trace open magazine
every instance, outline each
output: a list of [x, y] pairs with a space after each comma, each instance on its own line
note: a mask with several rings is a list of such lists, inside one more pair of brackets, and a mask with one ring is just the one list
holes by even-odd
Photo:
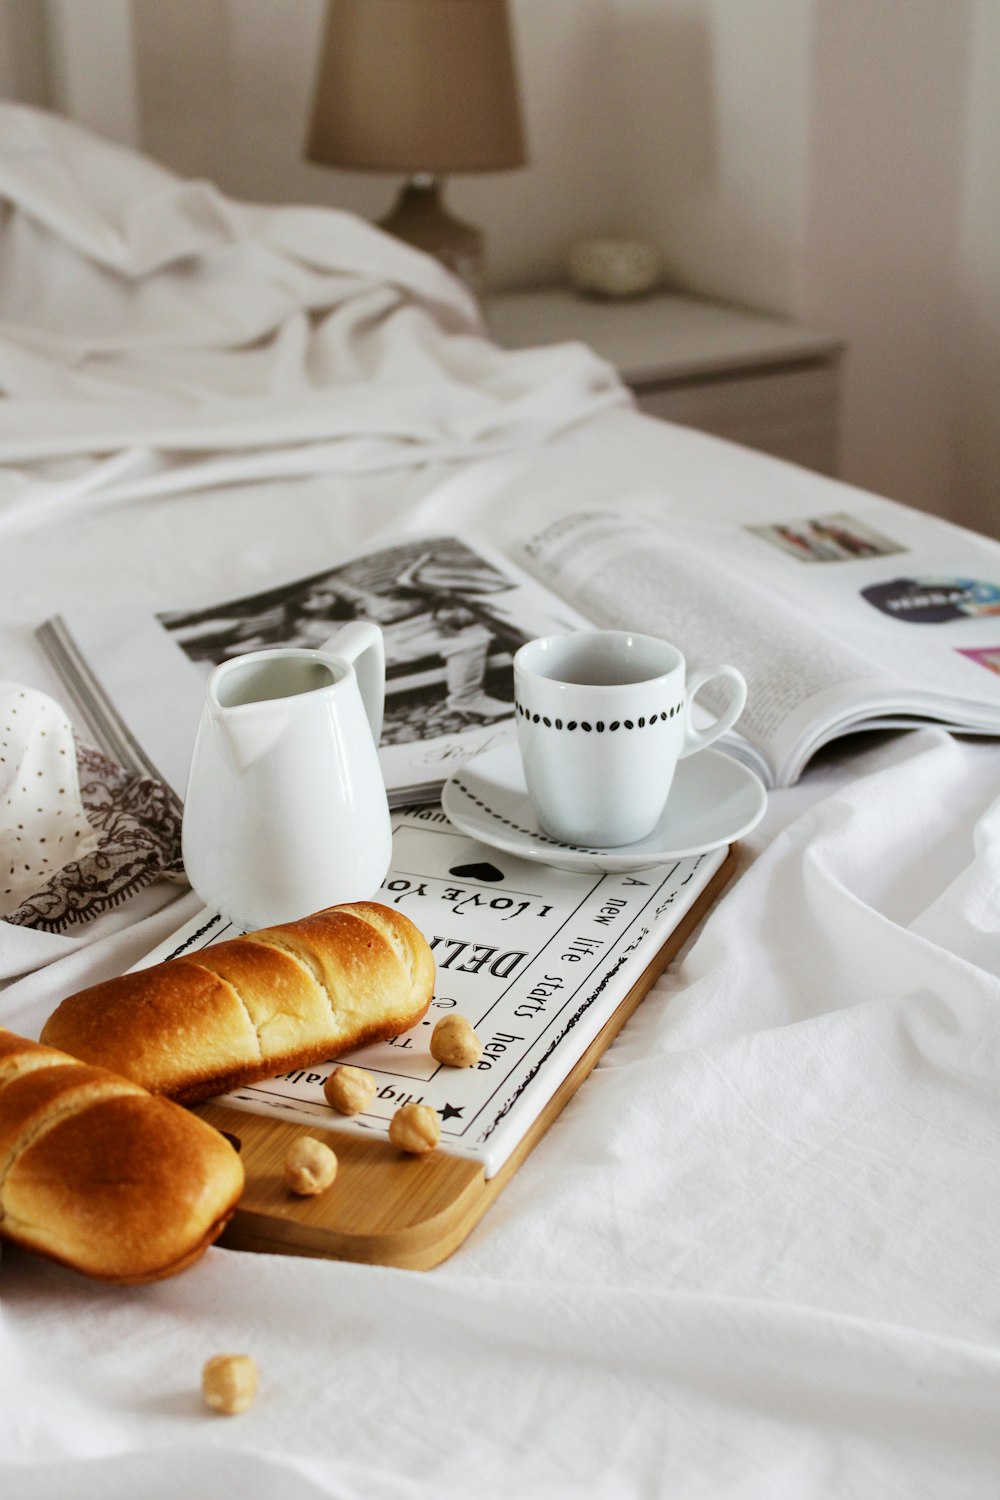
[[453, 767], [514, 735], [512, 657], [521, 644], [539, 634], [575, 628], [585, 623], [577, 613], [492, 549], [456, 536], [437, 536], [370, 549], [308, 576], [276, 582], [270, 589], [190, 609], [164, 612], [82, 610], [52, 618], [40, 627], [38, 635], [97, 744], [121, 763], [169, 784], [182, 799], [208, 678], [215, 666], [236, 654], [275, 646], [320, 647], [349, 619], [367, 618], [380, 624], [385, 640], [387, 680], [380, 759], [392, 806], [435, 799]]
[[[278, 644], [319, 646], [348, 618], [365, 617], [380, 622], [386, 637], [387, 689], [381, 760], [392, 804], [435, 799], [449, 773], [466, 759], [514, 736], [512, 658], [519, 645], [535, 635], [593, 624], [636, 630], [668, 638], [684, 652], [690, 668], [729, 661], [748, 681], [748, 701], [736, 731], [717, 743], [751, 766], [768, 786], [793, 784], [818, 748], [853, 731], [937, 722], [959, 732], [1000, 733], [1000, 545], [933, 518], [872, 499], [853, 512], [774, 520], [770, 524], [704, 523], [670, 515], [659, 522], [594, 511], [563, 517], [514, 549], [513, 561], [467, 537], [439, 536], [384, 545], [259, 593], [183, 611], [76, 612], [47, 621], [38, 633], [98, 743], [120, 761], [167, 781], [182, 797], [208, 672], [231, 654]], [[698, 699], [707, 718], [721, 707], [708, 685]]]

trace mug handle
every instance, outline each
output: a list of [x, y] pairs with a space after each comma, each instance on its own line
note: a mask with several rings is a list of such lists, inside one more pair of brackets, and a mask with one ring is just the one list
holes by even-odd
[[[743, 675], [734, 667], [725, 665], [702, 668], [690, 675], [685, 694], [685, 722], [684, 737], [678, 758], [684, 758], [707, 747], [733, 726], [745, 706], [747, 695], [747, 686]], [[705, 730], [696, 730], [690, 725], [694, 696], [704, 684], [717, 677], [727, 678], [734, 686], [735, 690], [731, 695], [729, 702], [717, 719]]]
[[354, 667], [361, 697], [376, 747], [379, 743], [383, 721], [386, 673], [384, 640], [381, 628], [372, 621], [359, 620], [348, 623], [319, 648], [324, 653], [345, 659]]

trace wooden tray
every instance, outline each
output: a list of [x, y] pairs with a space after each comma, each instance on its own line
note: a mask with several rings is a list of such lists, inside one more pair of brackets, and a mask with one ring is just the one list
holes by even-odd
[[[689, 938], [735, 872], [735, 845], [698, 899], [638, 979], [498, 1173], [486, 1180], [481, 1163], [439, 1150], [424, 1157], [407, 1156], [383, 1140], [296, 1124], [209, 1102], [195, 1111], [239, 1142], [247, 1184], [238, 1209], [219, 1243], [240, 1249], [342, 1259], [421, 1270], [439, 1264], [461, 1244], [619, 1032], [669, 962]], [[299, 1198], [286, 1191], [282, 1164], [289, 1144], [302, 1134], [317, 1134], [329, 1140], [339, 1159], [338, 1175], [332, 1189], [316, 1198]]]

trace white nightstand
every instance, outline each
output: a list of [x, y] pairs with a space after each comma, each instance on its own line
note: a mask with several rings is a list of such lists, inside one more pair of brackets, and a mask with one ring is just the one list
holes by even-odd
[[586, 343], [615, 366], [645, 412], [723, 436], [831, 475], [837, 468], [841, 340], [774, 317], [687, 296], [663, 293], [626, 301], [597, 301], [561, 287], [492, 294], [483, 300], [489, 335], [504, 348], [522, 348], [575, 340]]

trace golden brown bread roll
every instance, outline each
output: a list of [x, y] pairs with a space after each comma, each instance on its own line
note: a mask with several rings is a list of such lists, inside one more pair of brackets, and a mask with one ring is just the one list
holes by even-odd
[[0, 1028], [0, 1235], [97, 1279], [122, 1283], [146, 1282], [172, 1275], [192, 1263], [219, 1234], [233, 1212], [243, 1188], [244, 1171], [236, 1151], [220, 1133], [179, 1106], [101, 1068], [80, 1064], [68, 1055]]
[[93, 986], [63, 1001], [42, 1029], [42, 1040], [84, 1061], [112, 1069], [153, 1091], [190, 1104], [254, 1081], [319, 1062], [407, 1030], [423, 1017], [432, 997], [435, 969], [432, 953], [423, 935], [403, 913], [375, 903], [365, 902], [329, 908], [297, 922], [269, 928]]

